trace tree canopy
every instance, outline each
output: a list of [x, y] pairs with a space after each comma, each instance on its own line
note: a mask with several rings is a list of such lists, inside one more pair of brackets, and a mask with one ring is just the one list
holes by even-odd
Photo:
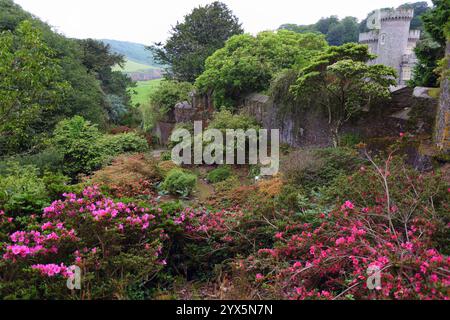
[[196, 81], [197, 87], [203, 92], [212, 91], [216, 106], [233, 106], [240, 95], [254, 91], [262, 91], [267, 90], [274, 75], [282, 70], [294, 67], [300, 68], [310, 61], [314, 55], [323, 50], [327, 45], [324, 36], [310, 33], [302, 34], [280, 29], [278, 32], [263, 32], [255, 36], [247, 34], [235, 36], [227, 41], [224, 48], [217, 50], [206, 62], [206, 70]]
[[154, 53], [156, 60], [162, 65], [167, 66], [166, 71], [166, 76], [174, 80], [193, 82], [204, 70], [205, 60], [218, 49], [222, 48], [226, 40], [232, 36], [243, 33], [243, 31], [237, 17], [233, 15], [232, 11], [223, 3], [215, 1], [211, 4], [196, 8], [189, 14], [184, 17], [184, 21], [173, 27], [170, 37], [165, 44], [155, 44], [151, 49]]
[[358, 42], [359, 32], [359, 26], [358, 19], [354, 17], [346, 17], [341, 20], [336, 16], [332, 16], [325, 18], [321, 18], [316, 24], [310, 25], [283, 24], [279, 29], [288, 30], [300, 33], [320, 33], [326, 36], [326, 39], [330, 45], [340, 45], [351, 42]]
[[304, 99], [311, 105], [316, 105], [325, 109], [328, 115], [330, 128], [335, 140], [335, 146], [338, 142], [339, 132], [343, 124], [362, 111], [366, 107], [379, 100], [388, 99], [390, 95], [389, 86], [395, 85], [396, 72], [393, 68], [382, 65], [368, 65], [367, 62], [375, 57], [368, 52], [368, 46], [350, 43], [339, 47], [331, 47], [321, 54], [311, 63], [301, 71], [295, 85], [290, 90], [300, 99]]
[[415, 51], [419, 61], [415, 68], [412, 84], [418, 86], [437, 87], [439, 76], [436, 71], [439, 61], [445, 57], [445, 49], [447, 37], [445, 33], [450, 31], [450, 3], [445, 0], [433, 0], [434, 5], [432, 9], [423, 14], [422, 19], [426, 33], [421, 41], [416, 48]]
[[43, 42], [41, 33], [33, 27], [30, 21], [25, 21], [20, 23], [15, 32], [7, 31], [0, 32], [0, 148], [2, 154], [6, 154], [13, 150], [23, 150], [30, 147], [48, 127], [45, 120], [57, 107], [62, 100], [64, 95], [71, 87], [61, 76], [61, 69], [55, 56], [55, 52]]
[[[22, 124], [13, 126], [13, 120], [8, 119], [9, 126], [15, 128], [17, 140], [19, 128], [27, 128], [28, 133], [21, 132], [21, 142], [10, 138], [11, 130], [5, 127], [1, 128], [0, 139], [9, 141], [9, 147], [3, 146], [2, 155], [12, 152], [22, 152], [31, 148], [36, 149], [39, 140], [47, 133], [51, 132], [57, 123], [64, 118], [80, 115], [104, 129], [109, 122], [116, 122], [121, 109], [128, 112], [131, 103], [127, 88], [131, 85], [130, 80], [119, 72], [112, 72], [111, 67], [115, 64], [123, 61], [123, 57], [111, 53], [108, 47], [94, 40], [83, 40], [69, 39], [53, 31], [49, 26], [27, 12], [10, 0], [0, 0], [0, 29], [2, 45], [0, 49], [2, 72], [1, 80], [3, 84], [1, 98], [6, 102], [0, 107], [4, 110], [12, 108], [26, 110], [27, 116], [17, 112], [13, 113]], [[18, 93], [11, 89], [11, 84], [20, 87], [20, 97], [13, 98]], [[64, 84], [65, 90], [57, 90], [59, 84]], [[32, 110], [40, 110], [40, 115], [36, 114], [32, 116]], [[31, 118], [40, 120], [31, 126]], [[50, 106], [53, 111], [49, 114], [44, 113]], [[35, 139], [27, 139], [31, 135]]]

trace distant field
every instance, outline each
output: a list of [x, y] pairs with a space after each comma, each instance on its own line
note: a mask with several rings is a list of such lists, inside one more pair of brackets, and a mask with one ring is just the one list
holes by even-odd
[[151, 93], [157, 88], [161, 81], [161, 79], [155, 79], [157, 80], [141, 81], [137, 82], [137, 87], [133, 89], [137, 93], [133, 95], [132, 100], [133, 104], [138, 104], [144, 105], [148, 103], [150, 98]]
[[113, 67], [113, 71], [120, 71], [128, 73], [139, 72], [145, 71], [148, 70], [152, 70], [157, 69], [156, 67], [139, 63], [130, 60], [126, 60], [126, 63], [123, 69], [118, 66]]

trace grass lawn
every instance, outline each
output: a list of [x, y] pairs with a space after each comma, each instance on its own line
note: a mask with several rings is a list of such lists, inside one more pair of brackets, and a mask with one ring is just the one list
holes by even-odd
[[131, 73], [134, 72], [139, 72], [149, 70], [157, 69], [156, 67], [139, 63], [130, 60], [126, 60], [126, 62], [123, 69], [118, 66], [113, 67], [113, 71], [118, 71]]
[[157, 80], [141, 81], [137, 82], [137, 87], [132, 89], [137, 93], [132, 96], [132, 100], [133, 104], [137, 104], [144, 105], [148, 103], [151, 95], [153, 91], [157, 88], [161, 81], [161, 79], [155, 79]]

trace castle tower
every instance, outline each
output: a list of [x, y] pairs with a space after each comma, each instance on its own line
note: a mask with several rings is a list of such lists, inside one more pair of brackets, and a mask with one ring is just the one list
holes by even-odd
[[380, 10], [372, 17], [378, 21], [372, 23], [374, 30], [369, 32], [360, 34], [360, 43], [368, 44], [370, 52], [378, 56], [375, 60], [370, 62], [372, 64], [381, 64], [392, 67], [398, 72], [398, 84], [402, 85], [411, 79], [411, 73], [416, 61], [414, 53], [414, 49], [420, 38], [420, 31], [416, 30], [410, 30], [410, 25], [414, 15], [414, 9], [399, 9], [395, 10]]

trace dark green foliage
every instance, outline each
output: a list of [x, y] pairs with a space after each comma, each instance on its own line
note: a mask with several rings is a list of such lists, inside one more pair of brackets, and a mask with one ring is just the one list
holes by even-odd
[[124, 134], [112, 135], [105, 135], [100, 142], [104, 147], [107, 150], [113, 155], [118, 155], [124, 153], [139, 153], [148, 151], [149, 147], [146, 139], [140, 136], [135, 133], [122, 133]]
[[146, 140], [133, 133], [126, 133], [118, 135], [104, 135], [98, 130], [97, 126], [92, 124], [78, 115], [73, 118], [61, 121], [56, 128], [51, 142], [62, 156], [64, 161], [64, 165], [63, 172], [73, 178], [75, 178], [80, 174], [89, 174], [98, 169], [110, 159], [113, 157], [123, 153], [143, 152], [148, 150], [148, 145]]
[[162, 65], [168, 66], [166, 75], [170, 78], [182, 81], [194, 82], [197, 77], [204, 71], [205, 64], [205, 60], [218, 49], [222, 48], [226, 40], [234, 35], [244, 33], [238, 20], [224, 3], [218, 2], [212, 2], [214, 3], [196, 8], [189, 15], [185, 16], [184, 21], [178, 24], [172, 29], [171, 36], [165, 44], [157, 44], [152, 47], [156, 60]]
[[168, 174], [161, 186], [162, 190], [164, 190], [174, 195], [177, 195], [185, 197], [189, 196], [195, 188], [197, 182], [197, 178], [194, 174], [188, 173], [180, 169], [172, 169]]
[[440, 60], [444, 58], [445, 54], [446, 39], [445, 30], [450, 31], [450, 3], [446, 0], [433, 0], [434, 7], [423, 15], [422, 18], [425, 30], [427, 33], [422, 41], [418, 45], [415, 50], [417, 56], [419, 61], [415, 68], [413, 81], [410, 81], [412, 85], [416, 86], [437, 87], [439, 76], [436, 70]]
[[41, 32], [34, 29], [31, 21], [23, 21], [14, 32], [5, 31], [0, 34], [0, 150], [2, 155], [29, 150], [32, 146], [41, 143], [44, 135], [52, 124], [48, 119], [63, 101], [64, 94], [71, 89], [69, 84], [61, 78], [62, 70], [56, 57], [56, 52], [49, 47], [43, 42]]
[[424, 14], [422, 18], [425, 28], [426, 32], [430, 34], [434, 41], [438, 42], [442, 46], [446, 45], [447, 38], [446, 34], [450, 29], [450, 2], [447, 0], [433, 0], [433, 9]]
[[329, 148], [325, 149], [318, 149], [307, 151], [298, 151], [290, 155], [286, 162], [283, 174], [287, 182], [292, 185], [299, 187], [308, 192], [316, 188], [327, 186], [333, 183], [333, 180], [341, 176], [348, 175], [363, 163], [355, 150], [348, 148]]
[[230, 167], [226, 166], [221, 166], [209, 172], [207, 176], [207, 179], [209, 182], [214, 184], [220, 182], [227, 180], [232, 174], [232, 171]]
[[412, 86], [436, 87], [438, 82], [438, 75], [435, 71], [438, 66], [438, 62], [444, 55], [444, 47], [437, 42], [431, 39], [427, 33], [424, 38], [420, 41], [415, 49], [416, 55], [419, 61], [416, 65], [414, 69], [414, 76], [411, 82]]
[[122, 116], [128, 112], [128, 108], [131, 103], [131, 99], [128, 88], [134, 85], [130, 78], [118, 71], [112, 71], [112, 68], [117, 65], [121, 66], [125, 63], [124, 56], [111, 52], [111, 48], [103, 42], [91, 39], [85, 40], [80, 40], [80, 44], [82, 51], [82, 63], [86, 68], [90, 74], [94, 75], [96, 79], [100, 82], [102, 89], [106, 95], [105, 100], [110, 120], [117, 124]]
[[175, 106], [178, 102], [188, 101], [192, 100], [189, 95], [194, 89], [193, 85], [187, 82], [181, 82], [170, 80], [166, 80], [161, 82], [157, 89], [152, 93], [151, 97], [150, 102], [154, 109], [154, 111], [158, 113], [159, 117], [165, 120], [172, 121], [174, 120], [174, 115], [173, 111]]
[[359, 34], [359, 24], [357, 18], [353, 17], [346, 17], [341, 20], [336, 16], [332, 16], [320, 19], [316, 24], [310, 25], [283, 24], [279, 29], [290, 30], [299, 33], [319, 33], [325, 35], [327, 40], [330, 45], [340, 45], [351, 42], [358, 42]]

